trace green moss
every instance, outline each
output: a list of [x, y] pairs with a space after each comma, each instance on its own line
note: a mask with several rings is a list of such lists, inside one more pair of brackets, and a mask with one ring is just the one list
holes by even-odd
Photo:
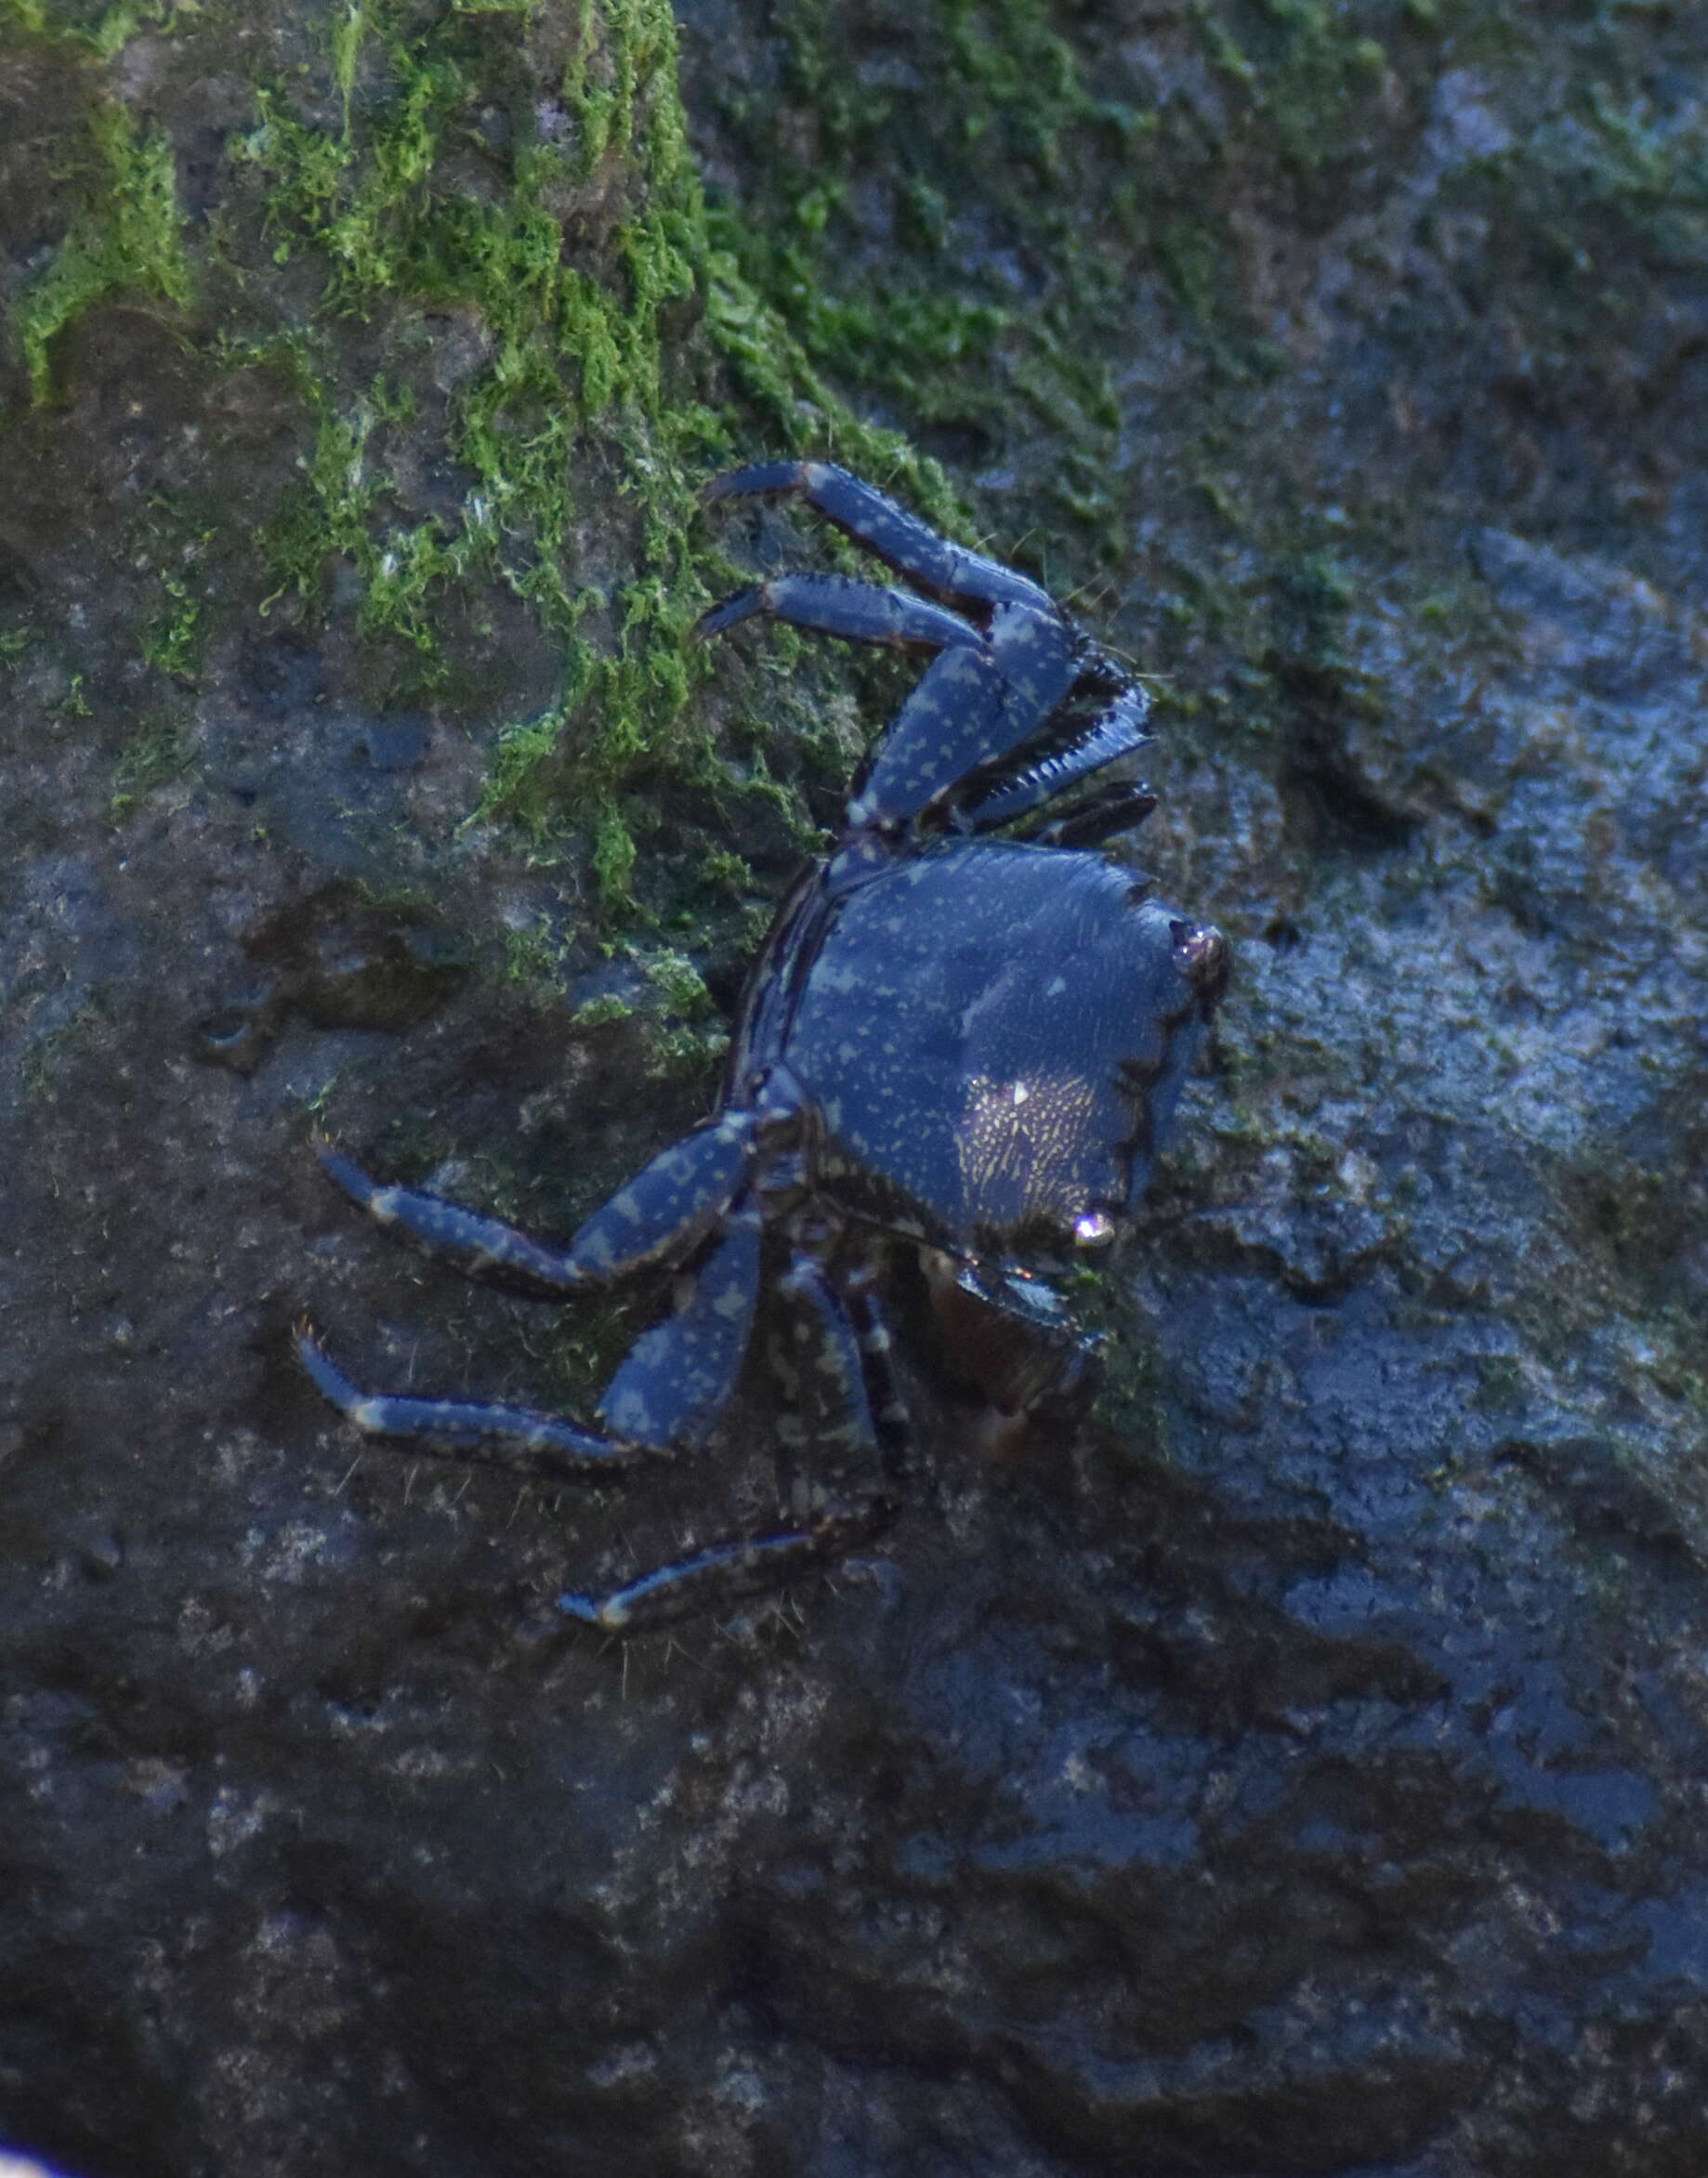
[[12, 309], [12, 322], [37, 405], [52, 396], [51, 348], [55, 338], [93, 304], [120, 292], [187, 307], [192, 295], [190, 268], [185, 255], [170, 141], [160, 132], [139, 134], [127, 110], [104, 98], [91, 108], [88, 127], [97, 161], [85, 199], [46, 269], [25, 287]]
[[[500, 729], [478, 817], [517, 820], [540, 835], [572, 822], [586, 839], [600, 896], [612, 912], [633, 913], [634, 821], [627, 806], [638, 781], [669, 773], [716, 785], [708, 744], [684, 715], [690, 687], [686, 636], [707, 595], [695, 569], [696, 484], [737, 449], [721, 368], [742, 400], [779, 422], [785, 444], [837, 442], [892, 467], [899, 441], [859, 425], [812, 376], [799, 350], [713, 241], [687, 144], [675, 74], [675, 25], [664, 0], [619, 0], [582, 9], [555, 103], [515, 121], [502, 192], [473, 191], [459, 177], [458, 154], [485, 122], [505, 48], [455, 7], [427, 21], [390, 0], [370, 0], [338, 18], [327, 67], [340, 122], [329, 128], [300, 85], [268, 85], [244, 151], [263, 181], [270, 253], [278, 262], [318, 265], [323, 281], [311, 328], [255, 345], [250, 359], [287, 368], [314, 420], [297, 479], [261, 529], [274, 591], [324, 610], [338, 573], [364, 634], [385, 649], [388, 689], [445, 690], [456, 667], [444, 630], [497, 582], [524, 603], [560, 649], [559, 689], [549, 705]], [[401, 407], [407, 387], [392, 374], [348, 384], [341, 325], [380, 316], [401, 328], [432, 310], [477, 330], [484, 359], [436, 410], [461, 488], [460, 502], [414, 516], [396, 449], [417, 447], [423, 425]], [[611, 588], [572, 576], [580, 479], [597, 477], [604, 512], [630, 513], [634, 544], [628, 579]], [[614, 166], [624, 192], [600, 246], [565, 257], [564, 221], [584, 188]], [[666, 329], [698, 297], [712, 339], [679, 357]]]
[[666, 950], [642, 962], [652, 1001], [649, 1029], [654, 1066], [660, 1073], [693, 1078], [707, 1074], [725, 1053], [729, 1039], [699, 971], [685, 956]]
[[592, 865], [602, 899], [609, 904], [632, 904], [631, 877], [636, 857], [635, 844], [621, 810], [609, 799], [602, 807], [596, 820]]
[[82, 673], [73, 671], [69, 676], [65, 692], [47, 706], [50, 716], [85, 719], [92, 716], [92, 708], [85, 691], [85, 676]]
[[[337, 386], [329, 340], [297, 364], [317, 419], [303, 478], [266, 533], [278, 586], [319, 603], [335, 565], [354, 567], [362, 630], [405, 646], [425, 686], [444, 684], [439, 629], [448, 598], [497, 580], [524, 600], [564, 647], [563, 691], [549, 712], [503, 732], [480, 814], [513, 813], [543, 826], [572, 793], [601, 807], [602, 861], [614, 900], [624, 893], [606, 795], [649, 738], [640, 705], [673, 715], [687, 695], [679, 645], [693, 606], [685, 532], [692, 504], [690, 456], [708, 430], [698, 403], [673, 409], [663, 395], [661, 320], [693, 286], [688, 233], [697, 203], [675, 97], [673, 24], [658, 0], [634, 0], [583, 18], [580, 46], [566, 72], [562, 117], [550, 140], [519, 140], [510, 156], [506, 190], [495, 201], [440, 181], [449, 142], [462, 140], [488, 94], [491, 59], [466, 18], [523, 9], [450, 9], [424, 31], [378, 0], [341, 22], [332, 60], [344, 122], [336, 137], [292, 111], [289, 86], [269, 90], [247, 153], [267, 177], [275, 255], [313, 254], [324, 268], [323, 322], [386, 310], [455, 312], [480, 328], [488, 360], [448, 405], [446, 450], [468, 480], [458, 509], [411, 522], [387, 441], [401, 390], [377, 380], [350, 398]], [[615, 440], [649, 481], [637, 584], [616, 600], [571, 587], [564, 571], [575, 464], [597, 440]], [[575, 181], [612, 153], [644, 151], [635, 199], [598, 270], [564, 262], [561, 205]], [[588, 608], [616, 605], [623, 636], [614, 658], [576, 634]], [[582, 714], [596, 721], [597, 743], [579, 767], [553, 764], [567, 728]], [[362, 79], [368, 46], [384, 64], [378, 84]]]
[[[958, 135], [969, 167], [988, 188], [987, 208], [1015, 237], [1061, 230], [1046, 208], [1075, 134], [1128, 110], [1091, 98], [1075, 53], [1032, 0], [981, 7], [956, 0], [913, 26], [910, 57], [928, 77], [917, 99], [885, 85], [863, 84], [841, 45], [842, 22], [823, 0], [793, 0], [782, 9], [788, 104], [812, 113], [816, 138], [807, 157], [789, 150], [769, 105], [738, 112], [735, 121], [781, 185], [725, 230], [751, 277], [777, 303], [817, 363], [910, 395], [962, 365], [982, 366], [1018, 315], [997, 288], [981, 296], [977, 282], [939, 276], [953, 258], [963, 203], [937, 151], [945, 135]], [[887, 278], [879, 278], [871, 251], [851, 246], [853, 200], [877, 172], [887, 177], [894, 230], [880, 254]]]
[[[262, 601], [339, 620], [358, 638], [364, 699], [381, 705], [433, 698], [480, 725], [489, 690], [470, 700], [472, 642], [504, 592], [532, 619], [558, 666], [551, 698], [497, 727], [478, 816], [581, 836], [604, 908], [619, 918], [676, 911], [644, 903], [637, 846], [662, 787], [688, 788], [710, 813], [729, 780], [692, 690], [688, 633], [705, 600], [694, 492], [708, 472], [751, 450], [827, 452], [882, 478], [958, 534], [973, 529], [937, 466], [861, 411], [875, 387], [928, 426], [999, 433], [1018, 402], [1073, 440], [1058, 476], [1058, 503], [1109, 553], [1124, 535], [1110, 460], [1118, 417], [1108, 368], [1084, 341], [1079, 304], [1124, 308], [1129, 287], [1107, 250], [1036, 306], [953, 279], [962, 198], [929, 159], [901, 160], [896, 194], [906, 278], [828, 280], [857, 160], [913, 118], [840, 65], [831, 10], [796, 7], [796, 65], [824, 109], [831, 155], [776, 231], [704, 204], [687, 146], [665, 0], [585, 0], [567, 31], [562, 12], [419, 0], [341, 0], [319, 17], [320, 53], [258, 87], [254, 125], [228, 149], [246, 168], [197, 243], [198, 282], [220, 321], [205, 353], [213, 366], [271, 372], [301, 405], [304, 431], [296, 472], [261, 505], [243, 544], [267, 566]], [[1074, 263], [1064, 191], [1092, 145], [1136, 157], [1151, 138], [1150, 117], [1093, 94], [1084, 57], [1039, 0], [952, 6], [928, 33], [953, 91], [942, 109], [996, 189], [996, 214], [1059, 264]], [[20, 314], [39, 392], [55, 332], [121, 276], [134, 291], [188, 299], [191, 282], [164, 140], [144, 134], [98, 96], [103, 182]], [[142, 640], [150, 663], [180, 679], [196, 673], [217, 584], [180, 561]], [[765, 716], [740, 722], [743, 792], [763, 776], [766, 739], [797, 724], [844, 770], [847, 739], [780, 687]], [[691, 841], [679, 883], [693, 886], [705, 854]], [[589, 531], [609, 556], [597, 570], [579, 563]]]
[[[1144, 81], [1092, 24], [1031, 0], [963, 0], [910, 19], [896, 37], [898, 67], [881, 76], [860, 66], [841, 14], [820, 0], [785, 0], [779, 11], [782, 79], [774, 97], [727, 97], [724, 116], [765, 192], [715, 213], [718, 233], [751, 290], [786, 321], [819, 383], [901, 419], [929, 444], [937, 434], [964, 464], [1003, 466], [1018, 447], [1040, 448], [1042, 422], [1055, 460], [1028, 481], [1060, 511], [1077, 558], [1113, 562], [1124, 554], [1130, 528], [1121, 477], [1116, 374], [1130, 361], [1134, 288], [1159, 265], [1231, 356], [1251, 333], [1238, 322], [1237, 252], [1205, 178], [1205, 145], [1186, 141], [1173, 107], [1150, 108]], [[926, 503], [939, 523], [958, 528], [964, 510]], [[1045, 572], [1047, 534], [1031, 558]]]
[[139, 800], [158, 787], [179, 776], [189, 764], [190, 745], [183, 725], [169, 714], [162, 711], [146, 717], [127, 743], [114, 769], [109, 818], [115, 825], [123, 820]]
[[699, 874], [701, 882], [709, 888], [741, 899], [750, 893], [754, 886], [753, 873], [743, 857], [728, 849], [716, 848], [709, 851], [703, 859]]
[[188, 581], [169, 573], [161, 580], [166, 601], [143, 636], [143, 652], [150, 663], [179, 679], [192, 680], [199, 671], [205, 634], [201, 603], [191, 594]]
[[[969, 0], [886, 20], [884, 68], [828, 0], [781, 0], [773, 12], [780, 80], [762, 94], [716, 89], [722, 124], [762, 182], [745, 203], [718, 207], [727, 246], [753, 288], [786, 320], [821, 382], [892, 417], [971, 468], [1036, 463], [1025, 479], [1032, 503], [1054, 501], [1073, 561], [1118, 561], [1132, 534], [1113, 388], [1132, 361], [1135, 296], [1165, 282], [1176, 309], [1155, 325], [1164, 344], [1182, 315], [1220, 377], [1261, 381], [1288, 366], [1250, 314], [1251, 227], [1240, 215], [1258, 190], [1284, 225], [1289, 197], [1310, 206], [1311, 224], [1336, 216], [1344, 180], [1402, 111], [1426, 112], [1445, 37], [1468, 37], [1478, 20], [1461, 0], [1448, 0], [1436, 22], [1411, 20], [1390, 0], [1195, 0], [1187, 19], [1219, 81], [1206, 96], [1098, 10], [1066, 10], [1033, 0]], [[1043, 571], [1049, 531], [1030, 557]]]
[[505, 940], [505, 973], [510, 981], [529, 986], [544, 993], [559, 994], [564, 988], [564, 961], [547, 922], [543, 918], [521, 928], [507, 930]]
[[[1356, 16], [1326, 0], [1263, 0], [1259, 13], [1262, 46], [1252, 57], [1238, 54], [1238, 76], [1253, 99], [1256, 121], [1286, 161], [1308, 173], [1346, 158], [1361, 107], [1379, 93], [1386, 67], [1386, 53], [1377, 39], [1356, 33]], [[1227, 65], [1215, 41], [1220, 26], [1208, 8], [1196, 10], [1200, 27], [1220, 65]], [[1235, 52], [1231, 39], [1225, 39], [1226, 51]]]
[[199, 13], [198, 0], [125, 0], [125, 4], [103, 8], [77, 5], [75, 0], [0, 0], [0, 23], [9, 19], [26, 33], [86, 49], [92, 55], [102, 61], [112, 59], [140, 30], [152, 27], [170, 29], [177, 17]]
[[664, 952], [647, 963], [646, 974], [661, 1010], [669, 1019], [692, 1020], [705, 1017], [713, 1010], [711, 999], [700, 973], [688, 959], [677, 953]]
[[342, 98], [345, 138], [348, 139], [350, 124], [350, 105], [361, 46], [367, 35], [367, 11], [363, 0], [349, 0], [349, 4], [342, 14], [335, 18], [331, 33], [331, 45], [334, 74]]
[[1189, 17], [1205, 56], [1217, 70], [1236, 83], [1249, 89], [1256, 84], [1258, 69], [1237, 42], [1229, 29], [1209, 0], [1192, 0]]

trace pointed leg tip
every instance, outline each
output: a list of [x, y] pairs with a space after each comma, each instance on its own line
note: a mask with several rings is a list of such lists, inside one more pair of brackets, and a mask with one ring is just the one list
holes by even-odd
[[364, 1202], [374, 1192], [373, 1186], [365, 1174], [325, 1135], [317, 1131], [311, 1141], [314, 1152], [323, 1173], [345, 1192]]
[[716, 603], [701, 615], [690, 631], [690, 641], [696, 645], [703, 644], [764, 610], [767, 597], [763, 585], [756, 585], [738, 592]]
[[556, 1598], [556, 1607], [563, 1615], [601, 1632], [611, 1634], [622, 1632], [628, 1614], [609, 1598], [601, 1599], [589, 1594], [566, 1591]]
[[801, 461], [781, 460], [748, 464], [719, 475], [701, 489], [700, 499], [702, 506], [709, 506], [727, 499], [746, 496], [773, 495], [798, 490], [810, 483], [814, 465]]
[[305, 1317], [298, 1321], [293, 1337], [298, 1360], [323, 1397], [342, 1411], [348, 1413], [361, 1397], [356, 1389], [335, 1365], [326, 1352], [310, 1320]]

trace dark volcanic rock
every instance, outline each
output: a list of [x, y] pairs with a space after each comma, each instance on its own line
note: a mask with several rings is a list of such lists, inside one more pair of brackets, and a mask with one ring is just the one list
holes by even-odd
[[[949, 8], [683, 6], [683, 85], [710, 211], [683, 166], [666, 16], [632, 5], [261, 7], [11, 12], [0, 33], [0, 238], [8, 320], [0, 563], [0, 2141], [85, 2178], [296, 2178], [325, 2171], [1058, 2178], [1694, 2178], [1708, 2163], [1708, 631], [1703, 608], [1708, 36], [1690, 11], [1459, 7]], [[754, 1390], [711, 1459], [619, 1503], [357, 1448], [289, 1358], [305, 1307], [372, 1382], [581, 1405], [644, 1314], [503, 1301], [391, 1248], [318, 1178], [309, 1138], [326, 1124], [370, 1160], [559, 1232], [705, 1104], [725, 1007], [789, 861], [907, 676], [742, 640], [690, 682], [678, 637], [720, 571], [692, 551], [793, 551], [783, 523], [689, 531], [691, 486], [736, 453], [875, 446], [874, 419], [944, 457], [988, 532], [1163, 677], [1147, 867], [1237, 939], [1238, 977], [1125, 1273], [1082, 1297], [1109, 1337], [1103, 1397], [1083, 1428], [1051, 1417], [1003, 1464], [930, 1384], [922, 1500], [886, 1550], [769, 1609], [620, 1647], [550, 1623], [549, 1600], [763, 1511], [768, 1412]]]

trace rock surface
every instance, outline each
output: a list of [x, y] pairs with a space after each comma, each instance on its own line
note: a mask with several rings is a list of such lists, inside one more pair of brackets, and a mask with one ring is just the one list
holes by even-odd
[[[232, 7], [0, 15], [7, 486], [0, 510], [0, 2143], [85, 2178], [398, 2171], [1193, 2178], [1693, 2178], [1708, 2162], [1708, 628], [1703, 607], [1708, 35], [1686, 11], [1405, 6], [892, 9], [684, 4], [681, 77], [706, 204], [683, 153], [668, 18], [650, 4]], [[725, 1529], [764, 1493], [765, 1410], [755, 1396], [716, 1459], [653, 1495], [576, 1498], [356, 1448], [288, 1358], [305, 1306], [374, 1381], [581, 1405], [643, 1316], [613, 1306], [558, 1320], [424, 1268], [351, 1214], [314, 1171], [317, 1122], [380, 1166], [559, 1231], [704, 1105], [742, 966], [802, 844], [906, 674], [745, 638], [689, 676], [679, 632], [737, 558], [820, 549], [782, 521], [692, 526], [699, 477], [782, 441], [909, 462], [900, 487], [954, 511], [928, 448], [995, 539], [1161, 676], [1160, 811], [1130, 850], [1238, 943], [1238, 979], [1124, 1279], [1085, 1297], [1112, 1343], [1096, 1416], [988, 1469], [941, 1413], [926, 1496], [887, 1551], [771, 1609], [623, 1647], [545, 1624], [553, 1592]]]

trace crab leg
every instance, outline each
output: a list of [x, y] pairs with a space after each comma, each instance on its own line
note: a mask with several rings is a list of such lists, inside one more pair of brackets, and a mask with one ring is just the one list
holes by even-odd
[[[829, 463], [782, 462], [753, 465], [716, 480], [703, 495], [707, 503], [753, 495], [798, 497], [893, 567], [927, 597], [827, 575], [785, 574], [737, 594], [707, 611], [695, 632], [709, 637], [760, 613], [847, 639], [891, 646], [924, 645], [939, 650], [874, 753], [847, 810], [850, 826], [890, 828], [954, 812], [954, 791], [973, 774], [984, 774], [985, 803], [974, 803], [964, 829], [982, 830], [1008, 821], [1066, 790], [1079, 778], [1142, 744], [1147, 700], [1110, 658], [1093, 646], [1042, 589], [1010, 569], [945, 540], [878, 490]], [[1026, 758], [1064, 700], [1077, 689], [1113, 697], [1102, 714], [1074, 742]], [[1013, 780], [990, 777], [1011, 758], [1021, 766]], [[1117, 820], [1111, 804], [1102, 813], [1112, 830]]]
[[676, 1313], [639, 1339], [602, 1396], [597, 1413], [610, 1434], [531, 1410], [444, 1397], [366, 1394], [343, 1375], [307, 1324], [297, 1333], [297, 1353], [319, 1389], [364, 1435], [412, 1439], [431, 1454], [469, 1459], [546, 1476], [598, 1480], [703, 1441], [729, 1398], [744, 1357], [757, 1296], [761, 1221], [757, 1207], [748, 1202], [729, 1214], [727, 1230], [695, 1276], [686, 1282]]
[[808, 1528], [729, 1539], [658, 1568], [601, 1596], [569, 1591], [557, 1597], [557, 1607], [566, 1615], [609, 1634], [637, 1634], [784, 1586], [802, 1574], [824, 1567], [882, 1533], [895, 1518], [895, 1507], [876, 1498], [857, 1510], [825, 1515]]
[[836, 466], [814, 461], [781, 461], [750, 465], [715, 479], [701, 494], [704, 505], [744, 496], [796, 497], [922, 589], [943, 601], [977, 604], [1024, 603], [1048, 614], [1056, 610], [1046, 592], [1012, 569], [945, 539], [884, 492]]
[[944, 607], [913, 593], [834, 574], [792, 573], [776, 576], [729, 597], [709, 610], [695, 625], [694, 638], [703, 641], [759, 614], [772, 617], [804, 628], [854, 641], [889, 648], [926, 647], [937, 650], [981, 644], [983, 637], [973, 624]]
[[422, 1191], [377, 1184], [330, 1144], [320, 1145], [321, 1163], [331, 1178], [382, 1224], [398, 1227], [431, 1253], [482, 1282], [534, 1297], [558, 1299], [687, 1255], [710, 1231], [742, 1186], [751, 1160], [756, 1115], [729, 1110], [654, 1158], [578, 1230], [567, 1249], [553, 1249], [506, 1224]]
[[[1102, 661], [1089, 661], [1079, 633], [1058, 615], [1018, 605], [999, 607], [988, 636], [953, 612], [910, 594], [835, 576], [787, 575], [737, 594], [711, 610], [698, 623], [696, 635], [705, 638], [761, 613], [852, 641], [889, 647], [928, 646], [939, 651], [900, 710], [848, 810], [851, 824], [895, 823], [910, 819], [948, 794], [968, 773], [992, 765], [1032, 740], [1082, 677], [1102, 678]], [[1129, 690], [1129, 706], [1143, 701]]]
[[849, 827], [894, 825], [913, 818], [962, 778], [969, 759], [988, 737], [988, 721], [1001, 715], [1004, 697], [1003, 682], [988, 649], [948, 649], [933, 661], [904, 702], [885, 737], [876, 745], [847, 807]]
[[[997, 610], [985, 649], [979, 652], [951, 651], [937, 658], [900, 708], [849, 806], [850, 824], [887, 824], [953, 808], [956, 792], [972, 774], [986, 776], [1036, 740], [1086, 672], [1086, 652], [1077, 631], [1058, 616], [1006, 605]], [[1127, 741], [1088, 759], [1084, 768], [1096, 768], [1135, 742]], [[1122, 709], [1119, 699], [1106, 717]]]
[[606, 1437], [558, 1417], [518, 1407], [446, 1398], [365, 1394], [334, 1364], [310, 1327], [304, 1323], [296, 1338], [299, 1358], [322, 1393], [365, 1437], [410, 1439], [428, 1454], [492, 1464], [512, 1471], [580, 1481], [608, 1479], [643, 1463], [657, 1463], [665, 1455], [658, 1446]]
[[731, 1397], [749, 1342], [759, 1291], [762, 1217], [757, 1202], [748, 1200], [729, 1214], [716, 1246], [693, 1277], [673, 1315], [637, 1340], [598, 1402], [598, 1417], [622, 1437], [659, 1446], [694, 1446], [703, 1441]]
[[[789, 1319], [774, 1345], [772, 1361], [786, 1398], [791, 1429], [778, 1431], [784, 1448], [810, 1444], [815, 1452], [850, 1455], [871, 1467], [881, 1461], [885, 1438], [878, 1413], [895, 1396], [887, 1332], [873, 1338], [869, 1354], [844, 1302], [818, 1261], [803, 1253], [777, 1285]], [[885, 1364], [878, 1381], [874, 1381], [875, 1360]]]
[[821, 1443], [838, 1443], [878, 1465], [882, 1478], [835, 1503], [821, 1505], [801, 1525], [727, 1539], [655, 1568], [600, 1596], [572, 1591], [557, 1598], [561, 1612], [608, 1633], [637, 1633], [780, 1587], [847, 1554], [886, 1530], [899, 1515], [899, 1490], [909, 1473], [912, 1432], [897, 1377], [888, 1332], [875, 1294], [875, 1267], [862, 1261], [837, 1289], [812, 1254], [803, 1253], [780, 1285], [792, 1335], [780, 1358], [808, 1418], [801, 1432]]

